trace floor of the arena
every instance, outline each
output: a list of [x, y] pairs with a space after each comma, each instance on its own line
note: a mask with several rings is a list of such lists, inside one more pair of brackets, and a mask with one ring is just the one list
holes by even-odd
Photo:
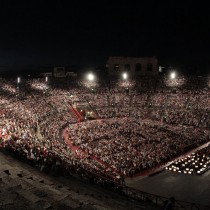
[[161, 172], [151, 176], [146, 176], [142, 177], [142, 176], [131, 178], [126, 179], [126, 185], [140, 190], [146, 192], [153, 194], [159, 195], [165, 197], [169, 197], [173, 196], [176, 200], [180, 200], [189, 202], [193, 203], [197, 203], [210, 206], [210, 170], [205, 173], [201, 175], [191, 175], [181, 174], [165, 170]]

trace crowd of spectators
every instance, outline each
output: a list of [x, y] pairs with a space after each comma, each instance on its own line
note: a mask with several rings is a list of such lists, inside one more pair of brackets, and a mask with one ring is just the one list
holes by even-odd
[[[100, 82], [89, 83], [82, 80], [66, 81], [61, 81], [48, 84], [43, 79], [26, 80], [24, 85], [17, 85], [16, 81], [8, 80], [1, 78], [0, 93], [0, 145], [13, 151], [17, 155], [25, 158], [41, 170], [45, 171], [54, 170], [61, 166], [73, 168], [77, 170], [85, 169], [92, 172], [110, 178], [122, 176], [131, 176], [142, 171], [159, 165], [189, 150], [210, 141], [210, 91], [208, 78], [202, 78], [194, 80], [190, 78], [194, 83], [182, 78], [172, 82], [166, 79], [136, 78], [137, 80]], [[85, 101], [97, 115], [97, 119], [78, 123], [70, 108], [74, 101]], [[19, 98], [20, 93], [24, 98]]]
[[87, 157], [96, 157], [97, 160], [103, 161], [104, 170], [108, 168], [126, 176], [131, 176], [146, 169], [154, 167], [171, 159], [172, 158], [182, 154], [192, 148], [196, 147], [209, 141], [210, 134], [209, 130], [191, 127], [175, 126], [166, 126], [165, 124], [150, 120], [145, 120], [128, 117], [123, 118], [114, 118], [84, 122], [77, 124], [69, 124], [68, 129], [69, 137], [73, 142], [77, 146], [83, 151], [87, 152]]

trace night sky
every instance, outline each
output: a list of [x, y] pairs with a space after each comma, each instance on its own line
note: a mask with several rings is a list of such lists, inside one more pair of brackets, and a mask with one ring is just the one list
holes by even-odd
[[88, 1], [49, 1], [45, 0], [11, 1], [1, 1], [0, 10], [0, 66], [55, 65], [71, 65], [93, 67], [104, 66], [106, 61], [109, 56], [157, 56], [160, 65], [176, 67], [181, 69], [209, 71], [210, 67], [210, 17], [209, 6], [199, 1], [159, 1], [155, 0], [139, 1], [109, 1], [108, 0]]

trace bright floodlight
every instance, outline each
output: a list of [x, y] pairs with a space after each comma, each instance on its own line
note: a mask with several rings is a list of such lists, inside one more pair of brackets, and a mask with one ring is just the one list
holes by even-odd
[[125, 81], [128, 77], [127, 73], [123, 73], [122, 76]]
[[172, 72], [170, 76], [171, 79], [175, 79], [176, 77], [176, 73], [174, 72]]
[[90, 81], [93, 81], [95, 77], [92, 73], [90, 73], [87, 75], [87, 79]]
[[19, 85], [20, 81], [20, 77], [17, 78], [17, 82]]

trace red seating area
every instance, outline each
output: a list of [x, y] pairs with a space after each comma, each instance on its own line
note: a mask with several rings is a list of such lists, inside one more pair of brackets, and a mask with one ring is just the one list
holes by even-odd
[[78, 109], [76, 109], [71, 105], [70, 104], [70, 109], [73, 114], [79, 123], [80, 122], [82, 121], [82, 116], [80, 114], [77, 110]]

